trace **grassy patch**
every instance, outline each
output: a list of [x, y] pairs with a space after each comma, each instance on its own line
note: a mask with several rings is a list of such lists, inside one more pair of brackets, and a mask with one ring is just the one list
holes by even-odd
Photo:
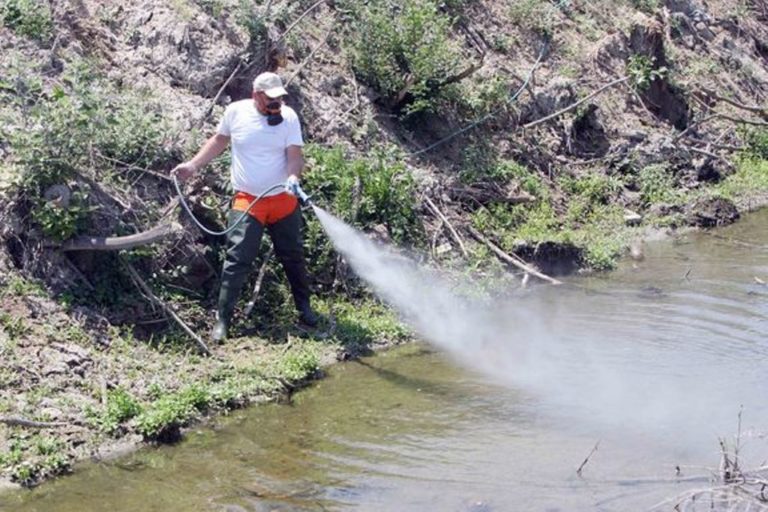
[[22, 485], [30, 486], [43, 479], [67, 471], [70, 465], [70, 458], [66, 455], [64, 443], [59, 439], [42, 434], [36, 434], [14, 433], [9, 439], [7, 452], [0, 453], [0, 471], [9, 475], [12, 480]]
[[122, 388], [117, 388], [108, 392], [106, 409], [103, 413], [97, 420], [97, 424], [104, 430], [109, 433], [115, 433], [124, 422], [140, 414], [143, 409], [140, 404], [129, 392]]
[[748, 200], [753, 196], [768, 193], [768, 161], [763, 159], [749, 156], [739, 161], [736, 172], [730, 175], [724, 180], [713, 187], [713, 191], [719, 195], [728, 198], [737, 202]]
[[49, 3], [41, 0], [2, 0], [0, 3], [0, 17], [2, 24], [16, 32], [17, 34], [41, 41], [48, 41], [52, 36], [54, 27]]

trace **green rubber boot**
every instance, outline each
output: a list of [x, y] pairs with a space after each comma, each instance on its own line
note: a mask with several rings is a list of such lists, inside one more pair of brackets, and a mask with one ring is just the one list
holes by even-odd
[[[252, 264], [258, 253], [264, 228], [253, 216], [249, 215], [228, 235], [227, 243], [228, 247], [222, 270], [221, 285], [219, 294], [217, 320], [211, 334], [211, 338], [215, 343], [220, 343], [227, 338], [232, 316], [243, 285], [251, 268]], [[230, 226], [241, 216], [242, 212], [231, 210], [228, 215], [228, 222]]]

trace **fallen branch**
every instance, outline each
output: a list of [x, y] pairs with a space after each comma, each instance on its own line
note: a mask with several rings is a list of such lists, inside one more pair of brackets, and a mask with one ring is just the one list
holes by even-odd
[[758, 126], [768, 127], [768, 122], [758, 121], [739, 118], [734, 117], [725, 115], [720, 113], [720, 118], [732, 121], [733, 122]]
[[673, 138], [673, 142], [677, 142], [681, 138], [685, 137], [691, 131], [695, 128], [708, 122], [711, 120], [716, 119], [723, 116], [719, 113], [714, 114], [710, 115], [703, 118], [690, 124], [687, 128], [678, 134]]
[[60, 249], [65, 252], [90, 250], [97, 251], [117, 251], [131, 248], [143, 245], [147, 245], [174, 235], [182, 230], [182, 226], [175, 222], [160, 225], [143, 232], [132, 235], [117, 237], [78, 237], [63, 244]]
[[693, 143], [705, 145], [711, 148], [723, 150], [728, 151], [737, 151], [737, 152], [746, 150], [748, 148], [741, 146], [735, 146], [717, 143], [699, 139], [689, 136], [683, 136], [684, 139]]
[[336, 24], [335, 19], [334, 21], [324, 37], [310, 53], [307, 57], [299, 66], [289, 79], [284, 83], [286, 88], [312, 60], [317, 52], [323, 47], [324, 47], [334, 29]]
[[464, 257], [468, 259], [468, 253], [462, 240], [458, 233], [450, 222], [432, 201], [428, 196], [425, 196], [425, 202], [434, 213], [439, 218], [444, 222], [452, 236], [459, 246]]
[[581, 475], [583, 469], [587, 464], [594, 453], [596, 453], [599, 447], [600, 441], [597, 441], [597, 442], [590, 452], [578, 468], [576, 472], [578, 476], [582, 476]]
[[286, 29], [272, 44], [276, 44], [283, 40], [293, 28], [299, 24], [303, 18], [320, 5], [328, 0], [319, 0], [311, 6], [306, 10], [289, 26]]
[[216, 105], [218, 100], [223, 92], [229, 84], [234, 78], [242, 66], [243, 62], [239, 60], [235, 68], [223, 84], [219, 89], [205, 113], [200, 119], [197, 124], [198, 129], [202, 126], [208, 118]]
[[123, 258], [122, 260], [132, 279], [137, 286], [145, 295], [149, 300], [161, 308], [195, 341], [202, 353], [209, 356], [212, 355], [208, 347], [202, 340], [167, 304], [154, 294], [150, 287], [141, 277], [130, 262]]
[[12, 426], [39, 429], [60, 427], [69, 425], [67, 422], [43, 422], [30, 420], [16, 416], [0, 416], [0, 423]]
[[764, 117], [768, 111], [768, 107], [755, 106], [743, 104], [734, 100], [721, 96], [712, 91], [708, 90], [701, 90], [705, 95], [716, 101], [721, 101], [725, 103], [729, 104], [739, 109], [759, 114]]
[[629, 80], [629, 77], [622, 77], [609, 83], [582, 99], [563, 109], [543, 118], [537, 120], [521, 126], [524, 129], [531, 128], [556, 118], [570, 111], [575, 109], [580, 105], [588, 101], [597, 96], [606, 90]]
[[244, 313], [245, 317], [248, 317], [251, 313], [254, 307], [264, 279], [269, 262], [273, 253], [273, 247], [270, 248], [265, 255], [256, 280], [251, 298], [247, 304]]
[[723, 163], [730, 168], [734, 168], [733, 164], [723, 157], [714, 153], [702, 149], [696, 148], [689, 146], [685, 146], [686, 150], [707, 156], [711, 158], [719, 160]]
[[562, 282], [540, 272], [526, 263], [520, 258], [507, 253], [487, 239], [479, 232], [469, 225], [468, 229], [469, 233], [477, 240], [489, 247], [499, 258], [530, 274], [554, 285], [560, 285]]

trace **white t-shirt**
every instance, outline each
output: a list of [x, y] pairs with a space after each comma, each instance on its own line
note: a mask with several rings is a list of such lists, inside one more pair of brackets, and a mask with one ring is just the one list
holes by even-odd
[[[277, 126], [269, 126], [266, 117], [257, 110], [253, 98], [234, 102], [227, 107], [217, 129], [219, 134], [231, 137], [231, 180], [234, 190], [248, 193], [255, 196], [262, 193], [271, 186], [285, 181], [288, 176], [286, 170], [286, 148], [291, 145], [303, 146], [300, 122], [297, 115], [293, 109], [285, 105], [280, 108], [284, 121]], [[269, 196], [281, 193], [282, 189], [276, 189], [266, 194]]]

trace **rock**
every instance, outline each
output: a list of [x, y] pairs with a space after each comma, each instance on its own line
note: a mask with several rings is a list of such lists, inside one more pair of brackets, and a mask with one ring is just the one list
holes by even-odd
[[644, 258], [644, 251], [643, 242], [640, 238], [639, 240], [634, 240], [630, 245], [630, 250], [629, 254], [632, 259], [636, 261], [642, 261]]
[[694, 161], [694, 167], [696, 180], [700, 182], [707, 182], [716, 183], [722, 180], [727, 171], [722, 161], [709, 158], [705, 158], [703, 159]]
[[650, 206], [649, 212], [652, 216], [663, 217], [675, 214], [679, 214], [683, 213], [683, 208], [679, 205], [670, 204], [666, 203], [658, 203]]
[[725, 198], [719, 197], [705, 197], [698, 200], [688, 208], [687, 219], [690, 225], [700, 227], [710, 227], [726, 225], [734, 222], [740, 218], [740, 214], [733, 202]]
[[514, 252], [520, 257], [525, 260], [533, 263], [542, 273], [552, 276], [559, 276], [572, 274], [579, 270], [583, 260], [583, 251], [574, 245], [569, 243], [549, 241], [544, 241], [534, 245], [526, 243], [515, 244]]
[[703, 39], [709, 42], [713, 41], [716, 35], [709, 28], [706, 24], [702, 22], [695, 23], [695, 28], [699, 36]]
[[639, 225], [642, 221], [643, 217], [639, 214], [630, 210], [625, 210], [623, 218], [626, 225], [630, 226], [634, 226]]

